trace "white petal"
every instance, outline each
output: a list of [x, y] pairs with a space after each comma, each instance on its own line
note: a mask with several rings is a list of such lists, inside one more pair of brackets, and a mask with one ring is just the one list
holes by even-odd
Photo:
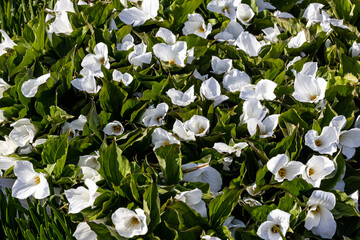
[[312, 227], [312, 232], [316, 235], [318, 235], [326, 239], [332, 239], [336, 231], [336, 225], [337, 225], [331, 212], [327, 209], [321, 208], [320, 212], [321, 218], [318, 226], [313, 228]]
[[277, 174], [280, 168], [285, 167], [289, 161], [289, 159], [287, 155], [283, 154], [278, 154], [278, 155], [272, 158], [267, 162], [267, 166], [268, 170], [274, 174]]
[[93, 231], [91, 229], [89, 225], [85, 222], [80, 222], [77, 227], [75, 233], [74, 231], [73, 235], [77, 240], [96, 240], [97, 238], [97, 234]]
[[42, 199], [47, 197], [51, 194], [50, 193], [49, 185], [45, 177], [41, 174], [37, 176], [40, 178], [40, 183], [36, 185], [36, 191], [34, 193], [34, 198], [38, 199]]
[[339, 134], [340, 132], [345, 126], [347, 122], [345, 116], [341, 115], [337, 116], [335, 116], [331, 121], [329, 125], [330, 126], [334, 126]]
[[144, 12], [151, 18], [155, 18], [159, 9], [159, 0], [143, 0], [141, 7]]
[[135, 7], [131, 7], [133, 8], [122, 10], [119, 15], [120, 20], [126, 24], [127, 25], [139, 26], [144, 24], [149, 18], [150, 17], [146, 15], [146, 13], [139, 9]]
[[340, 144], [346, 147], [351, 148], [356, 148], [360, 146], [360, 129], [356, 128], [352, 128], [354, 129], [349, 129], [351, 130], [341, 132], [340, 139]]
[[183, 123], [177, 119], [176, 120], [173, 126], [173, 133], [177, 135], [177, 136], [183, 140], [188, 141], [195, 141], [195, 134], [193, 132], [186, 129], [185, 130], [184, 123]]
[[301, 47], [307, 40], [306, 41], [305, 30], [304, 30], [300, 32], [296, 35], [296, 36], [291, 39], [288, 44], [288, 48], [297, 48]]
[[155, 36], [156, 37], [158, 37], [162, 38], [165, 42], [167, 44], [171, 45], [175, 43], [176, 41], [176, 37], [169, 29], [160, 27], [158, 31]]
[[21, 90], [24, 96], [28, 98], [34, 97], [36, 94], [38, 90], [38, 87], [46, 82], [49, 77], [50, 79], [50, 73], [49, 73], [34, 79], [32, 79], [25, 81], [21, 87]]
[[307, 203], [307, 206], [316, 205], [321, 205], [321, 207], [323, 207], [329, 210], [332, 210], [335, 206], [336, 202], [336, 198], [334, 194], [330, 192], [326, 192], [321, 190], [315, 190], [311, 195]]

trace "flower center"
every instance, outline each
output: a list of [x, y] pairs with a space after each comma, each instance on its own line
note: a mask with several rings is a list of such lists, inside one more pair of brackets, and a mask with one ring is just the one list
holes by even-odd
[[159, 123], [162, 118], [162, 116], [158, 116], [156, 119]]
[[105, 62], [105, 58], [103, 56], [100, 60], [100, 63], [103, 65]]
[[321, 140], [320, 139], [316, 139], [318, 140], [315, 140], [315, 145], [317, 146], [321, 146], [322, 144]]
[[165, 141], [163, 145], [163, 146], [167, 146], [171, 144], [167, 141]]
[[130, 227], [132, 228], [141, 223], [140, 222], [138, 219], [138, 217], [137, 219], [134, 215], [130, 220]]
[[274, 225], [271, 230], [273, 233], [278, 233], [279, 231], [280, 226], [278, 225]]
[[315, 172], [311, 167], [309, 170], [309, 176], [313, 175]]
[[175, 64], [175, 60], [170, 60], [169, 63], [170, 65], [174, 65]]
[[200, 128], [198, 132], [198, 134], [200, 134], [204, 132], [206, 130], [204, 128]]
[[314, 211], [313, 209], [313, 213], [316, 214], [320, 211], [320, 207], [318, 205]]
[[226, 13], [226, 11], [229, 15], [229, 10], [228, 6], [227, 6], [223, 8], [223, 12]]
[[70, 138], [74, 138], [75, 136], [75, 135], [71, 130], [69, 134]]
[[318, 96], [315, 95], [311, 96], [311, 101], [314, 101], [317, 97]]
[[205, 28], [204, 30], [203, 26], [200, 26], [199, 30], [198, 31], [202, 33], [205, 32]]
[[120, 132], [121, 128], [119, 125], [117, 125], [113, 127], [113, 129], [116, 133]]
[[34, 178], [35, 180], [36, 185], [40, 184], [40, 178], [41, 177], [37, 176]]
[[279, 176], [282, 178], [284, 178], [286, 175], [286, 170], [282, 168], [278, 171]]

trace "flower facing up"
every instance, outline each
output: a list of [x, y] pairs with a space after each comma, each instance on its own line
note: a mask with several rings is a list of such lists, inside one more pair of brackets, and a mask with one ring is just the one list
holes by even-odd
[[164, 124], [164, 117], [165, 117], [169, 107], [166, 103], [159, 103], [156, 108], [153, 105], [151, 106], [147, 109], [146, 110], [142, 116], [141, 121], [148, 127], [156, 126], [160, 126]]
[[162, 38], [164, 40], [166, 44], [171, 45], [175, 44], [176, 40], [176, 36], [168, 29], [166, 28], [160, 27], [158, 31], [155, 36], [156, 37]]
[[259, 100], [273, 100], [277, 97], [274, 93], [275, 88], [278, 87], [276, 83], [270, 80], [266, 79], [261, 79], [261, 80], [257, 82], [255, 86], [254, 85], [250, 85], [246, 86], [240, 94], [240, 98], [246, 100], [248, 100], [252, 98], [255, 98]]
[[232, 69], [224, 75], [223, 84], [224, 88], [228, 90], [230, 92], [236, 92], [241, 91], [247, 88], [247, 86], [251, 84], [251, 80], [249, 76], [246, 72], [242, 71], [240, 71], [237, 69]]
[[184, 123], [177, 119], [176, 120], [173, 126], [173, 133], [182, 140], [187, 141], [194, 141], [196, 140], [195, 135], [195, 133], [190, 130], [185, 128]]
[[108, 54], [108, 49], [107, 45], [102, 42], [98, 43], [97, 43], [94, 49], [94, 54], [87, 54], [82, 61], [81, 66], [88, 69], [97, 76], [101, 76], [101, 66], [104, 65], [104, 67], [108, 69], [110, 68], [110, 64]]
[[128, 56], [128, 60], [131, 64], [135, 66], [140, 66], [142, 69], [143, 64], [150, 64], [152, 57], [152, 53], [150, 52], [146, 52], [147, 47], [148, 46], [143, 43], [141, 43], [139, 44], [134, 46], [134, 51], [130, 52]]
[[173, 104], [175, 105], [184, 107], [187, 106], [194, 101], [196, 97], [194, 94], [194, 86], [191, 86], [187, 91], [183, 93], [183, 92], [174, 88], [169, 89], [166, 93], [170, 98]]
[[126, 208], [119, 208], [112, 214], [111, 219], [114, 224], [117, 231], [122, 237], [128, 238], [132, 238], [134, 236], [147, 234], [148, 228], [146, 224], [146, 217], [144, 212], [142, 209], [138, 208], [133, 211]]
[[336, 231], [336, 222], [331, 212], [330, 211], [335, 207], [336, 201], [335, 195], [332, 193], [319, 190], [315, 190], [310, 197], [306, 205], [309, 210], [306, 217], [305, 222], [305, 228], [312, 231], [316, 235], [318, 235], [326, 239], [332, 239]]
[[267, 117], [262, 121], [255, 118], [249, 119], [247, 122], [247, 128], [250, 135], [253, 136], [256, 134], [257, 129], [259, 129], [259, 137], [262, 138], [273, 137], [274, 131], [276, 128], [278, 124], [279, 114], [272, 114]]
[[8, 83], [6, 83], [1, 77], [0, 79], [0, 100], [3, 96], [3, 93], [11, 87]]
[[161, 128], [156, 128], [154, 132], [152, 134], [152, 142], [154, 145], [153, 151], [154, 149], [154, 151], [158, 148], [162, 146], [165, 146], [173, 144], [177, 144], [179, 145], [180, 143], [172, 134]]
[[77, 89], [81, 91], [84, 91], [91, 94], [95, 94], [99, 92], [101, 88], [101, 86], [98, 86], [96, 82], [95, 76], [101, 76], [102, 72], [101, 71], [96, 74], [86, 68], [85, 68], [80, 71], [80, 74], [84, 75], [83, 76], [82, 78], [77, 78], [71, 81], [71, 84]]
[[250, 99], [246, 101], [245, 101], [243, 105], [243, 113], [240, 117], [240, 123], [242, 124], [246, 123], [251, 119], [256, 119], [254, 120], [262, 121], [265, 117], [268, 111], [268, 109], [261, 105], [260, 101], [256, 99]]
[[176, 195], [175, 198], [176, 199], [180, 201], [185, 202], [189, 207], [193, 209], [197, 212], [203, 217], [207, 217], [207, 211], [205, 202], [202, 199], [202, 192], [201, 190], [196, 188], [190, 191], [188, 191], [182, 192]]
[[300, 48], [306, 41], [307, 43], [305, 32], [305, 30], [304, 30], [300, 32], [297, 35], [291, 39], [288, 44], [288, 48]]
[[241, 153], [241, 150], [247, 147], [248, 145], [248, 144], [244, 142], [239, 142], [241, 143], [234, 144], [234, 146], [230, 146], [224, 143], [218, 142], [214, 144], [213, 148], [219, 152], [222, 153], [226, 153], [230, 154], [235, 153], [236, 157], [240, 157]]
[[188, 15], [188, 22], [187, 20], [184, 24], [184, 28], [182, 30], [184, 35], [186, 36], [190, 34], [194, 34], [198, 36], [206, 39], [209, 34], [210, 34], [212, 30], [212, 26], [209, 22], [207, 26], [206, 26], [203, 18], [200, 14], [196, 13], [194, 13]]
[[23, 118], [10, 125], [14, 129], [10, 132], [9, 136], [10, 140], [11, 140], [20, 147], [25, 147], [28, 143], [32, 143], [34, 138], [37, 131], [36, 127], [31, 123], [29, 119], [25, 118]]
[[337, 145], [339, 137], [335, 127], [333, 126], [328, 126], [323, 128], [323, 129], [320, 136], [317, 131], [313, 130], [309, 130], [305, 135], [305, 145], [318, 152], [321, 154], [333, 154], [337, 149]]
[[294, 85], [295, 90], [292, 95], [296, 100], [300, 102], [317, 103], [325, 97], [325, 93], [327, 85], [327, 81], [325, 79], [321, 78], [316, 78], [309, 75], [301, 74], [296, 74]]
[[220, 191], [222, 184], [222, 179], [221, 175], [215, 168], [211, 167], [210, 167], [208, 163], [199, 165], [195, 163], [190, 163], [182, 165], [183, 177], [183, 181], [188, 182], [197, 182], [208, 183], [210, 186], [210, 191], [212, 192], [216, 192]]
[[221, 89], [220, 85], [217, 80], [216, 80], [212, 77], [203, 82], [200, 88], [200, 94], [202, 99], [204, 100], [204, 98], [209, 100], [213, 100], [214, 102], [214, 107], [215, 107], [224, 101], [228, 100], [229, 98], [225, 95], [221, 95]]
[[[0, 56], [4, 54], [5, 53], [7, 53], [7, 49], [12, 49], [15, 45], [16, 47], [16, 45], [7, 34], [6, 32], [1, 29], [0, 28], [0, 32], [2, 37], [0, 39], [1, 40], [0, 47]], [[5, 40], [2, 40], [3, 38]]]
[[36, 172], [34, 170], [32, 163], [27, 161], [16, 161], [14, 168], [14, 174], [16, 175], [17, 179], [14, 184], [12, 188], [12, 196], [20, 199], [24, 199], [30, 196], [32, 196], [37, 199], [42, 199], [48, 197], [50, 194], [49, 185], [44, 175], [44, 174]]
[[301, 174], [305, 167], [303, 163], [296, 161], [289, 161], [289, 157], [287, 155], [283, 154], [278, 154], [278, 155], [272, 158], [267, 162], [267, 169], [275, 175], [275, 180], [279, 182], [281, 182], [287, 179], [290, 181], [294, 179], [297, 176]]
[[213, 0], [207, 5], [207, 9], [210, 11], [216, 12], [216, 13], [225, 15], [228, 18], [234, 21], [236, 20], [236, 10], [239, 5], [241, 2], [241, 0]]
[[115, 69], [113, 72], [112, 77], [113, 75], [113, 80], [118, 82], [122, 82], [125, 86], [129, 86], [133, 80], [132, 74], [131, 76], [129, 73], [124, 73], [124, 74], [119, 71]]
[[124, 128], [122, 124], [118, 121], [115, 121], [108, 123], [104, 128], [103, 130], [106, 135], [111, 136], [117, 136], [123, 134], [124, 130]]
[[181, 66], [181, 67], [185, 67], [185, 61], [187, 53], [187, 43], [183, 41], [179, 41], [172, 45], [169, 45], [162, 43], [155, 44], [153, 47], [153, 51], [156, 57], [160, 59], [160, 60], [164, 62], [168, 62], [171, 66], [175, 64]]
[[211, 62], [211, 66], [213, 70], [212, 72], [215, 74], [220, 74], [224, 73], [229, 72], [232, 67], [232, 59], [220, 59], [220, 58], [216, 56], [212, 56]]
[[149, 19], [153, 19], [157, 16], [159, 8], [159, 0], [144, 0], [141, 5], [141, 9], [134, 7], [127, 9], [122, 10], [119, 15], [120, 20], [126, 24], [127, 25], [133, 25], [134, 27], [142, 25]]
[[65, 195], [69, 202], [69, 209], [68, 213], [78, 213], [82, 210], [89, 207], [92, 207], [94, 203], [97, 196], [99, 196], [99, 193], [97, 193], [98, 185], [97, 187], [96, 183], [89, 179], [85, 179], [85, 184], [88, 188], [87, 190], [84, 186], [77, 187], [79, 188], [73, 189], [65, 190]]
[[220, 42], [227, 41], [228, 41], [230, 45], [233, 45], [238, 37], [244, 30], [242, 26], [236, 21], [230, 21], [225, 30], [225, 31], [219, 33], [214, 36], [214, 40], [215, 39]]
[[255, 14], [250, 6], [246, 4], [240, 3], [238, 6], [236, 13], [236, 16], [239, 21], [244, 25], [250, 25], [251, 18], [252, 19], [255, 15]]
[[267, 44], [263, 41], [257, 41], [256, 37], [252, 34], [246, 31], [244, 31], [239, 35], [234, 44], [241, 50], [242, 50], [247, 54], [252, 57], [258, 56], [259, 53], [262, 47], [266, 45]]
[[210, 126], [210, 121], [205, 117], [198, 115], [193, 115], [190, 120], [186, 121], [184, 124], [184, 128], [192, 132], [195, 136], [199, 137], [203, 137], [204, 136], [209, 132]]
[[257, 231], [257, 235], [263, 239], [268, 240], [281, 240], [282, 238], [280, 234], [280, 232], [285, 236], [290, 224], [290, 214], [281, 210], [277, 209], [271, 211], [267, 217], [267, 221], [263, 222], [260, 226]]
[[47, 82], [47, 81], [50, 77], [50, 73], [43, 75], [35, 79], [31, 79], [24, 82], [21, 87], [21, 91], [24, 96], [28, 98], [34, 97], [36, 95], [39, 86]]
[[73, 237], [74, 237], [78, 240], [97, 240], [97, 234], [92, 230], [91, 229], [87, 222], [82, 222], [78, 224], [76, 229], [74, 233], [73, 232]]
[[307, 182], [315, 187], [320, 187], [321, 180], [335, 170], [335, 163], [328, 158], [323, 156], [315, 156], [315, 155], [310, 158], [306, 164], [305, 168], [303, 168], [302, 176]]

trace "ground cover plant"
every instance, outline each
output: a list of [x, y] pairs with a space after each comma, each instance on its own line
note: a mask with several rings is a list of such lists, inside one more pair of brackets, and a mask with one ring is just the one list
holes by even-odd
[[360, 227], [358, 203], [360, 184], [360, 153], [359, 80], [360, 70], [359, 53], [360, 2], [356, 0], [268, 0], [136, 0], [80, 1], [65, 0], [45, 1], [0, 0], [0, 174], [0, 234], [2, 239], [269, 239], [356, 239], [360, 237]]

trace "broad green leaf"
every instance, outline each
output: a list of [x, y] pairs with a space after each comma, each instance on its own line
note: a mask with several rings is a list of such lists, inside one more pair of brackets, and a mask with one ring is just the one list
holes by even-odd
[[161, 168], [165, 178], [165, 183], [168, 184], [175, 184], [182, 180], [183, 174], [181, 168], [182, 162], [182, 158], [179, 146], [176, 144], [170, 144], [172, 145], [162, 146], [159, 148], [155, 149], [155, 153]]
[[144, 201], [143, 202], [144, 207], [144, 211], [147, 216], [147, 217], [150, 221], [148, 224], [148, 228], [150, 233], [161, 221], [160, 216], [160, 201], [157, 186], [154, 182], [145, 190], [143, 197]]

